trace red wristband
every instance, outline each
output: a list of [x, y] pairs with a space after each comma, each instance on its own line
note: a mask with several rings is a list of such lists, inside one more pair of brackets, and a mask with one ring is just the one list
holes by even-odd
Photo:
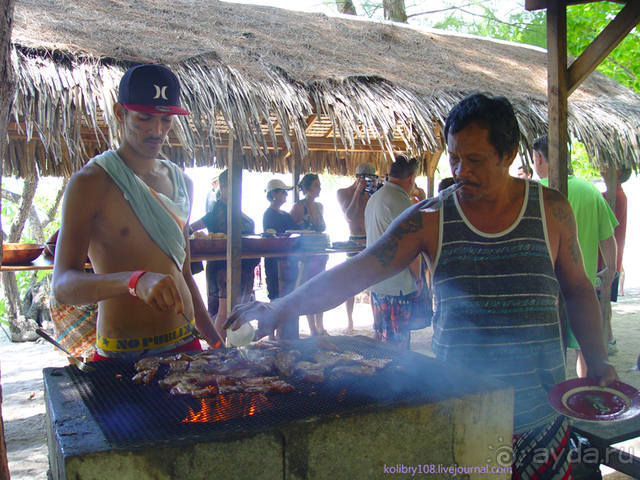
[[137, 291], [136, 291], [138, 280], [148, 271], [144, 270], [138, 270], [133, 273], [130, 278], [128, 282], [128, 288], [129, 292], [132, 296], [137, 297]]

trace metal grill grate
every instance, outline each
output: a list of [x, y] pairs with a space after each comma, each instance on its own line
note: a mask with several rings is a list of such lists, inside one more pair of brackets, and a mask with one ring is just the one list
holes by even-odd
[[[434, 379], [433, 373], [440, 363], [416, 353], [399, 351], [363, 337], [331, 337], [331, 342], [344, 351], [353, 351], [367, 358], [392, 358], [392, 363], [372, 377], [345, 377], [330, 379], [321, 384], [292, 382], [296, 392], [280, 394], [237, 394], [220, 395], [204, 399], [171, 396], [156, 385], [135, 385], [130, 380], [134, 373], [133, 365], [114, 360], [104, 361], [91, 373], [81, 372], [74, 367], [67, 367], [84, 401], [113, 448], [120, 449], [133, 449], [169, 443], [173, 445], [188, 444], [204, 440], [210, 441], [268, 430], [279, 425], [318, 416], [355, 413], [408, 404], [419, 404], [439, 400], [447, 396], [447, 391], [456, 390], [460, 393], [460, 378]], [[314, 338], [295, 342], [294, 347], [305, 355], [316, 349]], [[208, 412], [209, 421], [185, 422], [187, 418], [196, 419]]]

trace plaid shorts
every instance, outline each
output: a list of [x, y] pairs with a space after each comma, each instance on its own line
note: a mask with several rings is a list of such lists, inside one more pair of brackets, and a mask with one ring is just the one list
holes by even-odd
[[409, 349], [410, 335], [409, 321], [412, 310], [412, 299], [416, 296], [413, 294], [402, 296], [397, 296], [381, 295], [371, 292], [371, 299], [374, 318], [374, 330], [376, 338], [384, 342], [396, 344]]

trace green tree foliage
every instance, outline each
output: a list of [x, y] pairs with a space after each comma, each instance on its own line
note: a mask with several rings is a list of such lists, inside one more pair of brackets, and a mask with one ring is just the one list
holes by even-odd
[[[533, 45], [546, 48], [546, 11], [540, 10], [531, 12], [524, 9], [524, 0], [515, 1], [509, 0], [411, 0], [406, 0], [405, 5], [409, 23], [463, 33], [467, 33]], [[618, 2], [598, 1], [590, 3], [568, 6], [567, 11], [567, 39], [569, 55], [576, 59], [585, 49], [617, 14], [623, 6]], [[640, 63], [637, 58], [640, 47], [640, 34], [637, 26], [598, 67], [599, 71], [626, 86], [640, 93]], [[383, 0], [350, 0], [349, 3], [363, 15], [370, 18], [384, 18]], [[343, 3], [345, 0], [330, 0]]]
[[[436, 28], [473, 34], [534, 45], [546, 48], [546, 11], [525, 11], [523, 1], [518, 2], [518, 8], [509, 11], [505, 17], [499, 17], [491, 7], [490, 2], [456, 0], [454, 7], [445, 18], [432, 24]], [[623, 8], [619, 3], [603, 1], [570, 6], [567, 9], [567, 34], [568, 54], [573, 57], [578, 57], [616, 15]], [[640, 35], [636, 27], [598, 67], [598, 70], [622, 84], [640, 93], [640, 63], [637, 58], [640, 47]]]
[[[540, 46], [546, 48], [546, 11], [527, 12], [524, 8], [524, 2], [519, 2], [520, 8], [510, 13], [505, 19], [498, 18], [485, 3], [475, 0], [471, 2], [473, 12], [469, 6], [453, 9], [444, 20], [437, 22], [432, 26], [442, 29], [450, 30]], [[595, 2], [567, 7], [567, 49], [570, 57], [577, 58], [619, 12], [623, 6], [613, 2]], [[599, 71], [640, 94], [640, 63], [637, 59], [640, 48], [640, 35], [636, 26], [598, 67]], [[571, 157], [572, 168], [577, 176], [588, 179], [599, 177], [599, 172], [592, 165], [582, 144], [575, 142]], [[463, 4], [462, 0], [454, 3]]]
[[545, 14], [539, 11], [533, 12], [525, 11], [524, 7], [507, 11], [503, 19], [499, 17], [488, 2], [483, 2], [477, 1], [458, 2], [461, 6], [452, 8], [451, 13], [444, 19], [433, 23], [434, 28], [472, 34], [487, 37], [495, 38], [544, 47], [546, 40], [546, 31]]
[[[610, 2], [598, 2], [568, 7], [567, 12], [568, 47], [570, 55], [577, 57], [621, 10], [621, 4]], [[640, 93], [640, 64], [637, 60], [640, 49], [640, 33], [636, 26], [599, 66], [598, 70], [622, 84]]]

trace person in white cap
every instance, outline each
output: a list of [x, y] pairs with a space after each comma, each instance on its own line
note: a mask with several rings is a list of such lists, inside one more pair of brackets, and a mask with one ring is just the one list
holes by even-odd
[[[121, 142], [118, 150], [109, 150], [91, 159], [86, 166], [74, 174], [65, 191], [61, 225], [55, 253], [53, 280], [53, 293], [59, 303], [69, 305], [99, 303], [98, 311], [95, 360], [107, 358], [123, 358], [132, 360], [162, 352], [201, 350], [194, 325], [211, 346], [222, 345], [190, 271], [188, 220], [191, 208], [192, 183], [174, 163], [158, 158], [176, 115], [189, 115], [180, 105], [180, 86], [177, 77], [164, 65], [144, 64], [131, 68], [123, 75], [113, 113], [121, 129]], [[91, 261], [94, 273], [85, 272], [87, 254]]]
[[219, 176], [217, 175], [212, 178], [211, 184], [211, 188], [207, 194], [205, 202], [205, 212], [210, 212], [213, 208], [216, 201], [220, 200], [221, 195], [219, 190], [220, 184]]
[[[337, 195], [338, 201], [342, 209], [349, 228], [350, 235], [349, 240], [361, 246], [366, 246], [366, 235], [364, 219], [364, 211], [372, 192], [366, 191], [368, 178], [377, 182], [376, 167], [370, 163], [361, 163], [356, 168], [355, 180], [349, 187], [337, 190]], [[349, 297], [345, 303], [348, 319], [347, 333], [353, 333], [353, 317], [354, 301], [355, 297]], [[347, 254], [348, 258], [356, 255], [354, 254]]]
[[[267, 200], [271, 203], [263, 215], [263, 231], [277, 235], [282, 234], [288, 230], [294, 230], [299, 227], [288, 212], [281, 210], [282, 205], [286, 202], [288, 193], [293, 187], [286, 185], [282, 180], [272, 179], [266, 184]], [[291, 292], [295, 287], [298, 274], [297, 259], [283, 257], [281, 258], [265, 258], [265, 277], [269, 299], [274, 300]], [[299, 337], [299, 324], [297, 320], [287, 322], [285, 326], [278, 331], [278, 337], [291, 339]]]

